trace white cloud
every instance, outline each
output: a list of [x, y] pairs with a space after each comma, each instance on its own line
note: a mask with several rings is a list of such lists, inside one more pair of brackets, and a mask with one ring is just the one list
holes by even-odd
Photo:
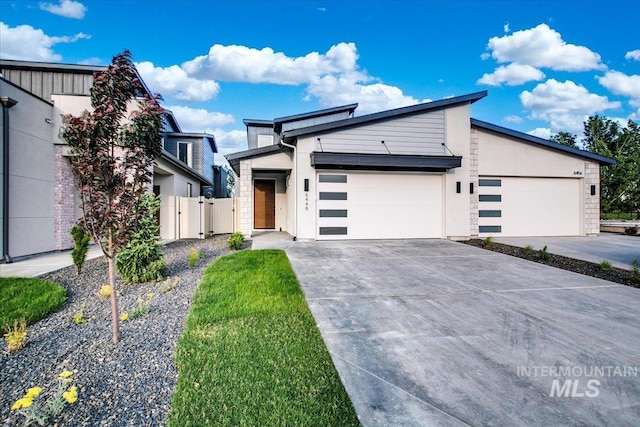
[[307, 89], [307, 101], [311, 96], [318, 97], [320, 106], [325, 107], [355, 103], [359, 103], [357, 111], [360, 115], [380, 111], [412, 105], [422, 102], [427, 102], [428, 100], [420, 101], [413, 97], [404, 95], [401, 89], [378, 82], [366, 84], [372, 80], [359, 73], [349, 73], [341, 76], [327, 75], [312, 82]]
[[46, 3], [40, 3], [40, 9], [51, 13], [57, 15], [69, 18], [78, 19], [83, 19], [85, 15], [87, 8], [81, 3], [77, 1], [71, 0], [60, 0], [58, 4]]
[[545, 78], [545, 74], [538, 69], [529, 65], [523, 65], [515, 63], [511, 63], [506, 66], [501, 66], [495, 69], [494, 73], [485, 73], [476, 83], [492, 86], [499, 86], [504, 83], [510, 86], [520, 85], [529, 81], [539, 81]]
[[597, 69], [606, 69], [605, 65], [601, 63], [601, 56], [586, 47], [566, 43], [558, 32], [552, 29], [546, 24], [541, 24], [534, 28], [519, 31], [500, 37], [491, 37], [486, 48], [491, 52], [491, 57], [500, 63], [511, 62], [540, 68], [544, 67], [564, 71], [583, 71]]
[[175, 105], [173, 106], [165, 106], [165, 108], [172, 111], [176, 118], [181, 128], [184, 132], [203, 132], [207, 129], [211, 129], [235, 122], [233, 115], [215, 112], [210, 112], [205, 109], [198, 109], [182, 106]]
[[504, 23], [503, 29], [505, 33], [509, 33], [511, 30], [509, 24], [510, 23], [506, 23], [505, 25]]
[[315, 77], [326, 74], [346, 72], [355, 70], [358, 56], [356, 47], [354, 43], [340, 43], [333, 46], [324, 54], [313, 52], [301, 57], [289, 57], [268, 47], [260, 50], [243, 46], [235, 45], [225, 46], [217, 44], [212, 46], [207, 55], [199, 56], [182, 64], [182, 67], [190, 76], [226, 81], [257, 83], [272, 83], [284, 85], [295, 85], [308, 83]]
[[523, 119], [520, 117], [516, 115], [511, 115], [506, 117], [502, 120], [508, 123], [514, 123], [518, 124], [523, 122]]
[[143, 79], [152, 91], [160, 93], [168, 98], [172, 98], [177, 100], [191, 102], [205, 101], [213, 99], [219, 92], [220, 88], [218, 83], [212, 80], [199, 80], [189, 76], [181, 67], [174, 65], [165, 68], [161, 67], [155, 67], [153, 63], [149, 62], [141, 62], [135, 64]]
[[550, 138], [552, 134], [551, 129], [547, 128], [537, 128], [527, 132], [525, 133], [541, 138], [545, 139], [549, 139]]
[[640, 61], [640, 49], [635, 49], [637, 50], [628, 51], [625, 55], [625, 59], [630, 60]]
[[0, 22], [0, 56], [6, 59], [25, 60], [53, 62], [57, 62], [62, 60], [62, 56], [54, 52], [52, 47], [61, 43], [73, 43], [82, 39], [88, 39], [92, 36], [83, 33], [79, 33], [73, 36], [48, 36], [40, 29], [36, 29], [29, 25], [21, 25], [14, 27], [10, 27], [2, 22]]
[[223, 159], [224, 155], [248, 149], [247, 148], [247, 135], [246, 130], [237, 130], [225, 131], [221, 129], [207, 129], [207, 133], [212, 133], [215, 137], [218, 153], [215, 157], [215, 164], [222, 164], [227, 161]]
[[543, 83], [537, 85], [531, 92], [523, 91], [520, 95], [520, 99], [524, 107], [530, 110], [532, 119], [540, 119], [550, 122], [552, 132], [566, 131], [579, 134], [583, 131], [583, 121], [589, 116], [610, 109], [618, 108], [622, 105], [618, 101], [612, 102], [605, 96], [589, 93], [585, 87], [578, 85], [571, 81], [559, 82], [553, 78]]
[[596, 78], [601, 85], [618, 95], [626, 96], [640, 102], [640, 75], [629, 75], [616, 71], [609, 71], [603, 76], [596, 76]]

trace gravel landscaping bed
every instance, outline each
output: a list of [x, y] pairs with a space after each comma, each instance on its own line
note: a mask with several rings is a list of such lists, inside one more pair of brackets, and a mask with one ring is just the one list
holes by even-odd
[[[106, 262], [101, 258], [88, 260], [80, 276], [76, 277], [73, 266], [47, 275], [43, 278], [59, 283], [68, 290], [68, 299], [63, 309], [29, 328], [27, 346], [14, 354], [0, 354], [0, 425], [21, 425], [24, 417], [9, 409], [30, 387], [41, 386], [45, 395], [56, 388], [58, 375], [64, 370], [73, 371], [73, 383], [78, 389], [78, 402], [65, 407], [62, 414], [51, 424], [61, 426], [156, 426], [165, 424], [177, 378], [174, 354], [177, 341], [182, 332], [193, 294], [207, 265], [217, 257], [230, 253], [226, 246], [227, 235], [204, 239], [173, 242], [165, 246], [164, 253], [171, 282], [179, 280], [175, 289], [162, 292], [169, 282], [163, 282], [128, 285], [118, 282], [120, 312], [130, 312], [137, 304], [138, 298], [150, 299], [150, 311], [148, 315], [120, 323], [120, 343], [114, 346], [111, 341], [110, 300], [101, 300], [97, 292], [102, 285], [108, 283]], [[195, 267], [189, 267], [187, 257], [192, 248], [204, 251], [204, 258], [198, 260]], [[76, 325], [69, 320], [84, 304], [87, 323]]]
[[483, 246], [483, 239], [472, 239], [464, 243], [485, 249], [529, 260], [535, 262], [597, 278], [638, 288], [640, 288], [640, 279], [631, 271], [618, 268], [612, 267], [607, 270], [603, 270], [599, 264], [591, 262], [567, 257], [550, 253], [548, 260], [541, 260], [539, 250], [527, 251], [523, 248], [506, 244], [493, 242], [487, 247]]

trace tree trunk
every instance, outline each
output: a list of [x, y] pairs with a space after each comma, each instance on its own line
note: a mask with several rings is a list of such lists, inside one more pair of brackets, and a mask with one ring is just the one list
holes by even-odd
[[111, 289], [110, 296], [112, 320], [112, 340], [114, 344], [118, 344], [119, 340], [119, 320], [117, 300], [117, 295], [115, 279], [114, 258], [114, 253], [112, 243], [112, 239], [111, 234], [108, 239], [109, 241], [110, 253], [107, 257], [109, 278], [109, 281]]

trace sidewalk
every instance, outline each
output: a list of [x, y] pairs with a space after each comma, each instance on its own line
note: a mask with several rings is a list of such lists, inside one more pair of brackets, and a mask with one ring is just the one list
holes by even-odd
[[[15, 261], [9, 264], [0, 264], [0, 277], [36, 277], [73, 265], [71, 254], [71, 250], [54, 252], [29, 257]], [[103, 255], [99, 247], [94, 245], [90, 245], [87, 256], [87, 260], [97, 258]]]

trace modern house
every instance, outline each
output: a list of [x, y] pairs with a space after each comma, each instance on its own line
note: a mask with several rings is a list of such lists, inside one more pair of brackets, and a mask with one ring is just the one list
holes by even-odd
[[271, 120], [245, 120], [249, 150], [226, 156], [238, 177], [236, 188], [241, 232], [248, 236], [259, 230], [284, 230], [296, 238], [313, 240], [340, 239], [438, 238], [455, 239], [494, 236], [583, 236], [599, 234], [599, 167], [615, 163], [610, 159], [471, 118], [471, 105], [488, 95], [484, 91], [357, 117], [353, 115], [357, 104]]
[[[73, 248], [73, 243], [69, 231], [81, 215], [79, 200], [68, 160], [69, 149], [59, 135], [63, 116], [67, 114], [79, 115], [83, 111], [90, 108], [90, 90], [93, 83], [93, 73], [105, 67], [6, 60], [0, 60], [0, 96], [2, 103], [0, 180], [2, 207], [0, 215], [2, 254], [3, 260], [46, 252]], [[164, 138], [165, 148], [160, 156], [155, 159], [153, 185], [154, 192], [161, 195], [160, 228], [162, 239], [178, 239], [179, 210], [176, 206], [175, 198], [203, 195], [203, 188], [212, 186], [213, 171], [205, 165], [213, 163], [213, 153], [217, 152], [213, 136], [204, 134], [182, 134], [172, 115], [168, 113], [164, 125], [174, 122], [176, 128], [168, 128]], [[186, 162], [169, 150], [176, 146], [175, 141], [185, 141], [189, 146]], [[206, 159], [199, 163], [199, 155]]]

